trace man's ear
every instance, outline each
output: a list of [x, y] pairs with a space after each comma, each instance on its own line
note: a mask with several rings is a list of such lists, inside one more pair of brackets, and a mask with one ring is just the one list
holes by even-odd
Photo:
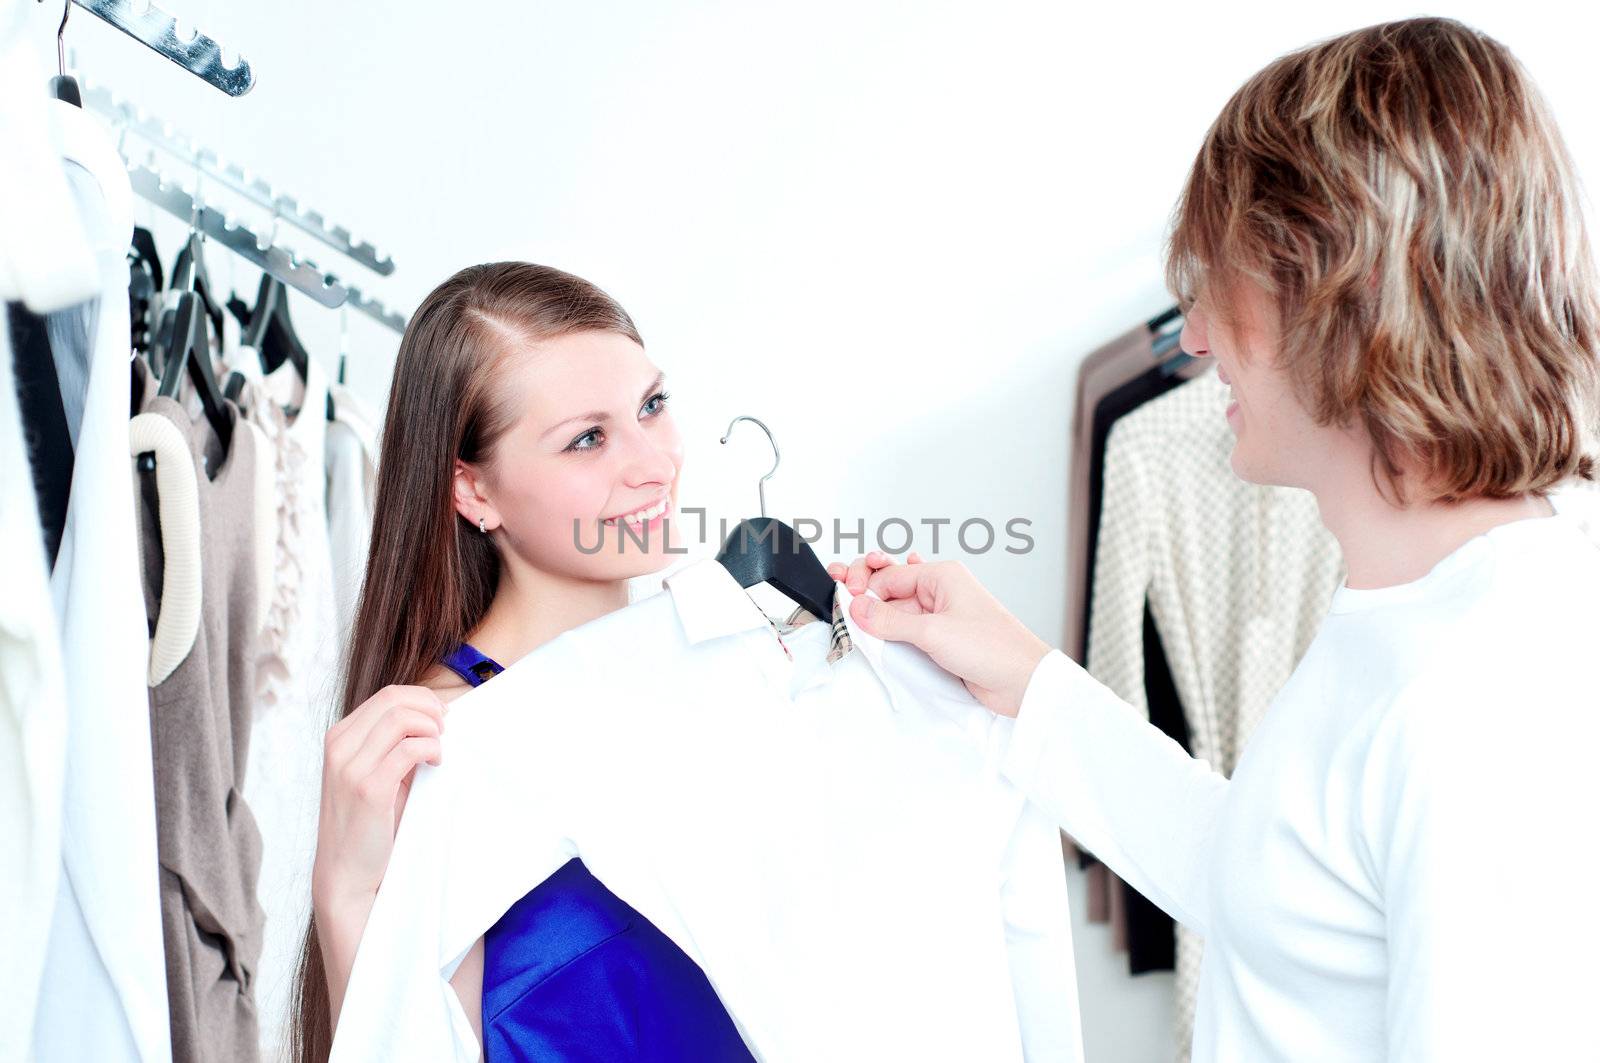
[[455, 509], [468, 523], [481, 528], [485, 531], [492, 531], [500, 525], [499, 515], [485, 494], [486, 486], [479, 470], [458, 458], [454, 464], [452, 490]]

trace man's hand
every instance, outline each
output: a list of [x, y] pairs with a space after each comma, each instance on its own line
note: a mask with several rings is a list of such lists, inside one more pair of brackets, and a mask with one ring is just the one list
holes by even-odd
[[[962, 679], [973, 696], [993, 712], [1015, 717], [1034, 669], [1051, 648], [1001, 605], [960, 561], [923, 562], [915, 552], [902, 565], [878, 551], [845, 565], [835, 561], [827, 570], [856, 596], [851, 605], [851, 617], [868, 633], [886, 640], [908, 642], [922, 650], [941, 667]], [[868, 589], [882, 601], [863, 595]]]

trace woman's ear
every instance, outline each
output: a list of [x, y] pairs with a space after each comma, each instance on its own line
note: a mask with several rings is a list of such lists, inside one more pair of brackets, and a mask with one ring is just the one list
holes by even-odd
[[457, 512], [469, 523], [486, 531], [492, 531], [500, 525], [498, 513], [489, 501], [485, 493], [485, 486], [480, 470], [457, 458], [454, 465], [452, 488], [454, 504]]

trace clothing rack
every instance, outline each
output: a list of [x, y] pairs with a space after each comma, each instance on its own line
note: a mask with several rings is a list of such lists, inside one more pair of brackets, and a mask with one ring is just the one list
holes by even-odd
[[210, 37], [195, 31], [187, 40], [179, 37], [176, 17], [147, 2], [136, 3], [132, 0], [71, 0], [80, 7], [102, 19], [230, 96], [242, 96], [254, 87], [254, 74], [248, 62], [241, 55], [235, 65], [229, 66], [223, 61], [222, 46]]
[[226, 162], [205, 147], [106, 87], [81, 77], [86, 104], [147, 141], [243, 196], [326, 245], [383, 276], [393, 275], [396, 267], [392, 257], [369, 242], [354, 235], [347, 227], [333, 223], [319, 212], [304, 206], [260, 177], [235, 164]]
[[[408, 322], [406, 316], [392, 309], [375, 299], [366, 295], [357, 288], [347, 286], [349, 294], [348, 305], [398, 333], [403, 334]], [[341, 353], [341, 368], [339, 376], [341, 383], [343, 379], [342, 361], [343, 356]]]
[[332, 309], [347, 305], [392, 330], [403, 334], [408, 317], [320, 268], [246, 225], [200, 202], [193, 193], [148, 164], [130, 163], [127, 170], [135, 193], [227, 247], [287, 285], [308, 295], [321, 305]]
[[313, 263], [299, 258], [254, 230], [203, 204], [178, 183], [169, 181], [158, 171], [140, 164], [129, 164], [129, 179], [135, 193], [238, 254], [286, 284], [306, 294], [325, 307], [334, 308], [347, 303], [351, 290], [336, 278], [319, 270]]

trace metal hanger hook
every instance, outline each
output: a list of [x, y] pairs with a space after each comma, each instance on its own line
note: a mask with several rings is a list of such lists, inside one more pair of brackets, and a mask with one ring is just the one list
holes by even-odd
[[63, 7], [63, 16], [57, 32], [58, 61], [58, 69], [60, 76], [65, 77], [64, 40], [64, 33], [70, 11], [72, 0], [65, 0]]
[[741, 415], [733, 419], [720, 442], [726, 444], [735, 425], [741, 421], [749, 421], [757, 425], [766, 435], [773, 450], [774, 458], [774, 464], [771, 470], [762, 477], [758, 483], [758, 492], [760, 499], [760, 516], [767, 516], [764, 489], [765, 483], [777, 470], [781, 461], [781, 457], [778, 447], [770, 430], [763, 422], [753, 416]]

